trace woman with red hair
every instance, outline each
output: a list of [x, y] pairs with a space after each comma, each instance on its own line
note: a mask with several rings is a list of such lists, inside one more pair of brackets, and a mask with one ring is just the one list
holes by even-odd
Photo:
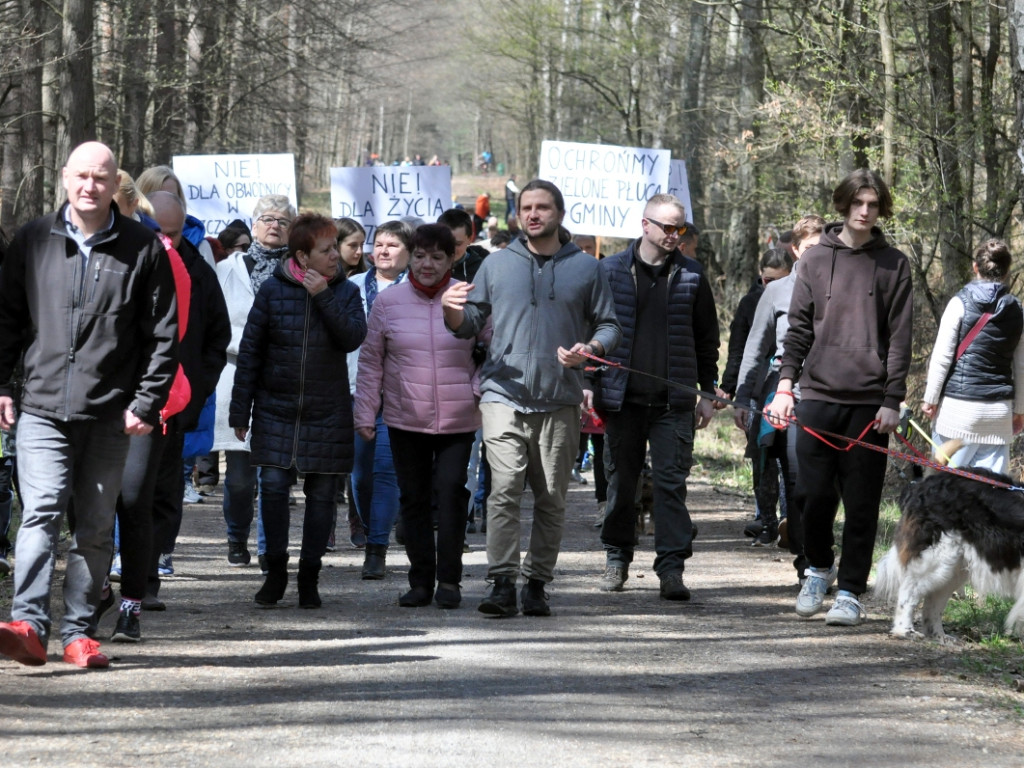
[[305, 514], [298, 572], [299, 607], [319, 608], [318, 577], [333, 521], [337, 483], [341, 475], [352, 471], [353, 431], [346, 354], [358, 348], [367, 333], [359, 290], [347, 280], [339, 264], [335, 224], [328, 218], [314, 214], [302, 214], [290, 224], [287, 254], [258, 292], [241, 340], [228, 421], [241, 442], [252, 427], [251, 452], [253, 465], [260, 467], [261, 512], [266, 539], [267, 580], [255, 596], [255, 603], [268, 608], [282, 599], [287, 585], [289, 494], [299, 472], [304, 473]]

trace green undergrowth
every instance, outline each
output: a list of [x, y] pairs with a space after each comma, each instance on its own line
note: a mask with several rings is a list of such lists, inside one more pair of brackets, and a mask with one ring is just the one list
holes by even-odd
[[731, 409], [717, 413], [709, 426], [705, 429], [696, 431], [693, 455], [694, 463], [692, 471], [695, 476], [705, 480], [716, 487], [722, 487], [752, 495], [752, 471], [750, 461], [743, 457], [747, 438], [733, 423]]

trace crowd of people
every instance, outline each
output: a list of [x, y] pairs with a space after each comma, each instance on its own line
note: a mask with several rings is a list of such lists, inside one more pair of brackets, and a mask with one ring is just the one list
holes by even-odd
[[[11, 443], [16, 426], [17, 489], [21, 504], [11, 622], [0, 623], [0, 654], [26, 665], [46, 664], [55, 548], [65, 515], [72, 535], [66, 561], [60, 634], [64, 661], [89, 669], [110, 664], [96, 639], [103, 614], [117, 609], [112, 641], [138, 642], [141, 610], [161, 610], [160, 577], [174, 572], [172, 557], [186, 495], [222, 479], [227, 565], [249, 567], [253, 523], [263, 583], [252, 598], [257, 607], [277, 606], [289, 589], [290, 494], [300, 481], [305, 499], [296, 580], [300, 608], [319, 609], [322, 559], [334, 542], [339, 500], [348, 495], [350, 542], [364, 550], [363, 579], [383, 579], [395, 526], [411, 566], [400, 606], [458, 608], [462, 602], [462, 559], [467, 529], [486, 531], [489, 589], [477, 609], [490, 617], [547, 616], [564, 527], [567, 491], [594, 440], [595, 492], [606, 565], [594, 586], [610, 593], [625, 589], [636, 545], [637, 501], [649, 476], [660, 598], [689, 601], [684, 575], [698, 533], [686, 504], [695, 432], [709, 425], [716, 409], [733, 404], [736, 425], [747, 433], [759, 519], [751, 530], [755, 545], [788, 545], [801, 587], [794, 610], [805, 618], [821, 612], [830, 587], [838, 587], [825, 624], [849, 626], [861, 623], [886, 464], [885, 453], [836, 447], [799, 428], [801, 424], [884, 448], [897, 425], [911, 359], [913, 296], [908, 258], [885, 240], [877, 220], [892, 215], [891, 192], [874, 171], [855, 171], [832, 194], [837, 224], [809, 215], [797, 222], [787, 243], [762, 255], [759, 279], [735, 312], [723, 381], [719, 382], [719, 315], [707, 273], [696, 257], [697, 232], [678, 198], [660, 193], [646, 201], [639, 235], [622, 252], [603, 258], [593, 237], [566, 231], [564, 198], [555, 184], [541, 180], [507, 186], [517, 230], [479, 232], [490, 211], [450, 209], [435, 223], [392, 221], [376, 226], [371, 254], [363, 255], [365, 232], [356, 221], [297, 212], [287, 198], [270, 194], [255, 205], [251, 229], [239, 220], [211, 239], [188, 216], [180, 182], [166, 166], [149, 169], [133, 184], [104, 145], [92, 141], [73, 150], [62, 173], [68, 202], [18, 231], [0, 267], [0, 425], [6, 432], [0, 478], [0, 571], [10, 571]], [[1023, 426], [1024, 312], [1004, 284], [1011, 263], [1006, 244], [993, 240], [979, 247], [973, 262], [976, 278], [953, 299], [942, 318], [922, 408], [935, 421], [936, 439], [959, 438], [958, 463], [1007, 471], [1009, 438]], [[523, 495], [533, 493], [533, 519], [526, 553], [520, 551]], [[836, 563], [832, 528], [841, 500], [845, 509], [840, 561]], [[467, 487], [469, 467], [480, 474], [476, 498]]]

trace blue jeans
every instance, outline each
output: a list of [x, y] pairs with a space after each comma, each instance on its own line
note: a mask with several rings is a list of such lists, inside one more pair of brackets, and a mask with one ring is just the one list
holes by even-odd
[[254, 502], [257, 480], [257, 468], [251, 464], [251, 454], [246, 451], [225, 451], [224, 496], [223, 509], [228, 541], [247, 545], [253, 518]]
[[379, 412], [375, 423], [376, 435], [374, 440], [368, 441], [355, 434], [355, 460], [352, 473], [353, 492], [357, 511], [367, 531], [368, 544], [388, 547], [391, 532], [399, 511], [399, 492], [388, 432]]
[[50, 587], [62, 518], [72, 497], [75, 501], [75, 529], [67, 556], [63, 592], [65, 608], [60, 630], [63, 646], [94, 633], [93, 616], [110, 562], [115, 509], [129, 444], [122, 418], [63, 422], [22, 412], [18, 423], [17, 450], [23, 517], [16, 544], [17, 566], [15, 572], [12, 620], [30, 622], [45, 647], [52, 625], [50, 614]]
[[[336, 488], [341, 475], [308, 473], [304, 476], [305, 512], [300, 557], [305, 560], [319, 560], [325, 552], [334, 518]], [[290, 522], [289, 493], [296, 477], [295, 470], [263, 465], [260, 470], [261, 513], [266, 539], [266, 554], [270, 556], [286, 555], [288, 550], [288, 531]]]
[[625, 403], [619, 411], [605, 414], [606, 468], [608, 479], [607, 513], [602, 529], [601, 538], [609, 565], [628, 565], [633, 559], [636, 516], [634, 501], [645, 458], [646, 448], [649, 442], [652, 469], [656, 556], [653, 567], [659, 577], [683, 572], [686, 560], [692, 555], [692, 522], [686, 505], [687, 481], [691, 467], [694, 436], [694, 412], [662, 406], [648, 406]]
[[[961, 469], [978, 468], [987, 469], [1000, 474], [1008, 474], [1010, 467], [1010, 447], [1007, 443], [991, 444], [965, 443], [950, 459], [950, 465]], [[950, 439], [933, 431], [933, 441], [940, 446]]]

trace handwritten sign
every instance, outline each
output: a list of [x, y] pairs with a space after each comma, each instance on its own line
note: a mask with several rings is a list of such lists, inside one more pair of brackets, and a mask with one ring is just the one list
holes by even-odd
[[670, 169], [668, 187], [667, 191], [681, 200], [686, 209], [687, 217], [687, 221], [694, 222], [694, 217], [688, 184], [688, 179], [685, 160], [672, 159], [670, 163]]
[[372, 245], [375, 227], [389, 220], [416, 218], [426, 223], [436, 222], [440, 214], [452, 206], [451, 169], [446, 166], [387, 166], [383, 167], [342, 167], [330, 169], [331, 191], [331, 211], [334, 218], [351, 218], [363, 225], [367, 232], [367, 244]]
[[565, 199], [566, 215], [563, 223], [571, 232], [614, 237], [635, 237], [640, 235], [642, 214], [646, 201], [653, 195], [665, 192], [668, 188], [670, 151], [662, 149], [651, 149], [552, 141], [542, 141], [539, 177], [552, 182], [560, 189]]
[[196, 155], [172, 157], [173, 170], [180, 180], [185, 194], [188, 212], [203, 221], [207, 235], [216, 235], [235, 219], [241, 219], [251, 228], [254, 208], [259, 198], [276, 193], [288, 197], [292, 205], [298, 207], [293, 154], [272, 154]]

